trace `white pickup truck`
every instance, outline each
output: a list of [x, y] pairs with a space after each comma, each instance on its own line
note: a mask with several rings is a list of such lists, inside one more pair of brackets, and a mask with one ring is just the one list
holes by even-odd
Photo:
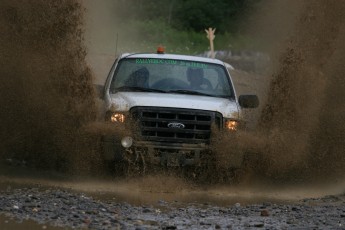
[[106, 159], [113, 160], [117, 164], [127, 163], [145, 165], [157, 164], [163, 166], [175, 166], [200, 165], [207, 155], [215, 154], [210, 147], [213, 136], [220, 132], [226, 135], [231, 135], [241, 128], [242, 122], [241, 108], [256, 108], [259, 102], [257, 95], [242, 95], [237, 97], [231, 77], [224, 63], [219, 60], [200, 57], [183, 55], [166, 54], [162, 50], [156, 53], [146, 53], [124, 54], [116, 59], [110, 71], [103, 88], [102, 97], [106, 106], [105, 119], [111, 125], [116, 125], [123, 128], [126, 132], [103, 137], [104, 154]]

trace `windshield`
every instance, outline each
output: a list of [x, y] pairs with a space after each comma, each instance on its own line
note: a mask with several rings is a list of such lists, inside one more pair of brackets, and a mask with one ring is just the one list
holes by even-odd
[[121, 91], [144, 91], [164, 93], [173, 93], [186, 94], [201, 95], [217, 97], [234, 98], [233, 90], [226, 69], [221, 65], [209, 63], [191, 61], [167, 59], [143, 58], [127, 58], [121, 60], [118, 64], [111, 83], [110, 90], [111, 93], [115, 93]]

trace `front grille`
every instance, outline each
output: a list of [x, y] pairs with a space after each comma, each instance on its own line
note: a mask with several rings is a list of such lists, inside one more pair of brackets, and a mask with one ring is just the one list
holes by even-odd
[[176, 143], [209, 143], [211, 132], [211, 127], [221, 127], [221, 115], [218, 113], [210, 111], [197, 110], [155, 107], [136, 107], [131, 109], [132, 118], [136, 119], [139, 137], [139, 139], [147, 141], [152, 141]]

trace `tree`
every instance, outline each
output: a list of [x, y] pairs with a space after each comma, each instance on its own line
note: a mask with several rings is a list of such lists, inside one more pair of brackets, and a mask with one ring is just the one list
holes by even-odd
[[202, 31], [206, 28], [210, 27], [217, 28], [218, 32], [235, 31], [238, 29], [238, 24], [240, 17], [250, 10], [258, 0], [231, 0], [233, 1], [225, 0], [177, 0], [177, 2], [173, 16], [174, 20], [173, 26], [177, 28], [198, 31]]
[[115, 3], [115, 7], [114, 11], [118, 18], [122, 20], [158, 20], [162, 20], [176, 29], [189, 30], [200, 32], [209, 27], [216, 28], [218, 32], [222, 33], [227, 32], [236, 32], [239, 26], [240, 19], [256, 5], [260, 0], [208, 0], [117, 0]]

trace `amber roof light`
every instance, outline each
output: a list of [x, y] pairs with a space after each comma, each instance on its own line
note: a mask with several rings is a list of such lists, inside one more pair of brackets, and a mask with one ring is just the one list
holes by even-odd
[[165, 51], [163, 46], [158, 46], [157, 50], [157, 54], [164, 54]]

